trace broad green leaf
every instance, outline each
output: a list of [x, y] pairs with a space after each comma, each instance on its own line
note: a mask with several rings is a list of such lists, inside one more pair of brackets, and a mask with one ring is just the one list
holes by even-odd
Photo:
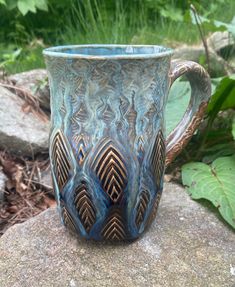
[[190, 88], [189, 82], [176, 80], [170, 90], [166, 107], [165, 115], [166, 123], [166, 133], [167, 135], [175, 128], [178, 123], [182, 118], [187, 108], [189, 102], [191, 89]]
[[214, 20], [214, 23], [217, 28], [224, 27], [226, 28], [228, 32], [230, 32], [235, 38], [235, 25], [232, 19], [232, 22], [228, 24], [220, 21]]
[[[232, 34], [235, 38], [235, 27], [234, 18], [231, 23], [227, 23], [216, 20], [211, 20], [207, 18], [200, 15], [198, 15], [197, 18], [199, 21], [199, 23], [202, 23], [204, 28], [211, 32], [220, 31], [226, 31], [226, 30]], [[190, 10], [190, 14], [192, 23], [195, 24], [196, 24], [194, 13]]]
[[0, 0], [0, 4], [6, 5], [6, 1], [4, 0]]
[[[200, 15], [199, 15], [197, 16], [196, 16], [199, 23], [202, 23], [204, 28], [205, 29], [211, 32], [222, 31], [226, 31], [227, 29], [228, 28], [224, 25], [219, 25], [218, 22], [216, 26], [215, 21], [209, 19]], [[190, 14], [191, 22], [195, 25], [197, 25], [197, 23], [195, 19], [194, 13], [190, 10]]]
[[200, 162], [194, 162], [183, 165], [182, 170], [182, 178], [183, 184], [187, 186], [187, 190], [193, 199], [206, 199], [212, 202], [214, 206], [218, 208], [219, 211], [223, 217], [229, 224], [235, 228], [235, 155], [228, 157], [221, 157], [217, 159], [213, 162], [211, 166]]
[[35, 4], [36, 4], [37, 9], [45, 11], [49, 11], [48, 10], [47, 0], [36, 0]]
[[17, 6], [17, 0], [5, 0], [6, 4], [6, 7], [8, 10], [12, 10], [16, 8]]
[[[180, 81], [180, 79], [179, 79], [174, 82], [174, 83], [170, 89], [165, 113], [166, 125], [166, 134], [168, 135], [175, 128], [178, 123], [182, 118], [187, 108], [189, 102], [191, 91], [190, 85], [188, 81]], [[220, 78], [216, 78], [212, 80], [212, 92], [214, 92], [221, 79]]]
[[235, 108], [235, 79], [232, 77], [224, 77], [220, 82], [216, 89], [214, 94], [213, 94], [209, 104], [207, 110], [209, 114], [215, 110], [225, 110], [231, 108]]
[[20, 12], [24, 15], [26, 15], [29, 11], [35, 13], [36, 13], [36, 9], [35, 2], [34, 0], [20, 0], [17, 2], [17, 6]]

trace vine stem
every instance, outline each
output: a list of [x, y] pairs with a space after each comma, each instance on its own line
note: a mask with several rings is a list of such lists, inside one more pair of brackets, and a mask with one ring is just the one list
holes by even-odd
[[202, 26], [202, 23], [195, 7], [192, 3], [190, 6], [190, 8], [194, 16], [196, 24], [198, 28], [200, 34], [201, 40], [202, 40], [206, 55], [207, 67], [209, 75], [210, 73], [210, 62], [209, 51], [207, 43], [205, 36], [205, 33]]

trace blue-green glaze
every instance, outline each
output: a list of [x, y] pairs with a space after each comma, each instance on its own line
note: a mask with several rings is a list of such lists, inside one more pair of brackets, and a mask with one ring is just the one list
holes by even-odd
[[[57, 201], [59, 208], [65, 207], [76, 230], [83, 238], [99, 240], [106, 239], [134, 239], [139, 237], [154, 217], [162, 190], [165, 161], [165, 132], [164, 113], [170, 82], [169, 74], [172, 50], [163, 47], [155, 46], [97, 45], [86, 45], [84, 46], [64, 46], [51, 48], [44, 50], [49, 79], [51, 94], [51, 119], [50, 152], [52, 167], [52, 174]], [[103, 153], [107, 149], [117, 151], [120, 161], [115, 162], [110, 168], [117, 166], [117, 170], [110, 173], [114, 178], [110, 191], [116, 188], [123, 193], [115, 203], [107, 193], [99, 176], [97, 175], [105, 156], [99, 158], [94, 162], [98, 154], [102, 154], [98, 147], [105, 141]], [[58, 169], [52, 155], [56, 137], [60, 132], [64, 141], [62, 148], [62, 153], [66, 154], [70, 165], [69, 171], [65, 185], [61, 189], [58, 185]], [[77, 206], [75, 200], [77, 193], [82, 192], [85, 183], [86, 195]], [[92, 214], [90, 218], [81, 218], [86, 206], [92, 206]], [[86, 219], [90, 227], [86, 230], [84, 223]], [[112, 220], [112, 213], [116, 216]]]

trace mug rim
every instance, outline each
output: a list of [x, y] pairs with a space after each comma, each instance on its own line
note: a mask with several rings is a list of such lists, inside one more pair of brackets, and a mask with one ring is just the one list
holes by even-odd
[[[137, 59], [160, 58], [173, 55], [173, 49], [164, 46], [158, 45], [135, 45], [113, 44], [84, 44], [82, 45], [69, 45], [55, 46], [47, 48], [43, 50], [43, 55], [46, 56], [61, 58], [76, 59], [94, 59], [98, 60], [111, 59]], [[85, 48], [100, 49], [98, 48], [111, 49], [120, 48], [124, 50], [124, 54], [106, 54], [100, 55], [81, 53], [69, 53], [67, 50], [83, 49], [81, 48]], [[133, 49], [141, 49], [146, 49], [146, 54], [142, 52], [140, 53], [132, 53]], [[152, 52], [147, 52], [147, 50], [150, 51]]]

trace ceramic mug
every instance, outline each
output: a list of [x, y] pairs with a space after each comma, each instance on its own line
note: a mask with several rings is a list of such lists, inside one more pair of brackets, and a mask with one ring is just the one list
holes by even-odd
[[[185, 146], [200, 123], [208, 102], [211, 90], [210, 79], [207, 73], [199, 64], [189, 61], [171, 60], [172, 50], [161, 46], [139, 45], [80, 45], [76, 46], [63, 46], [44, 49], [44, 54], [48, 72], [51, 95], [51, 114], [50, 157], [54, 189], [61, 216], [65, 225], [87, 239], [104, 240], [126, 240], [138, 238], [154, 219], [161, 196], [163, 187], [163, 177], [165, 168]], [[183, 75], [187, 77], [191, 86], [191, 98], [187, 109], [181, 121], [166, 139], [165, 134], [165, 110], [169, 89], [175, 79]]]

